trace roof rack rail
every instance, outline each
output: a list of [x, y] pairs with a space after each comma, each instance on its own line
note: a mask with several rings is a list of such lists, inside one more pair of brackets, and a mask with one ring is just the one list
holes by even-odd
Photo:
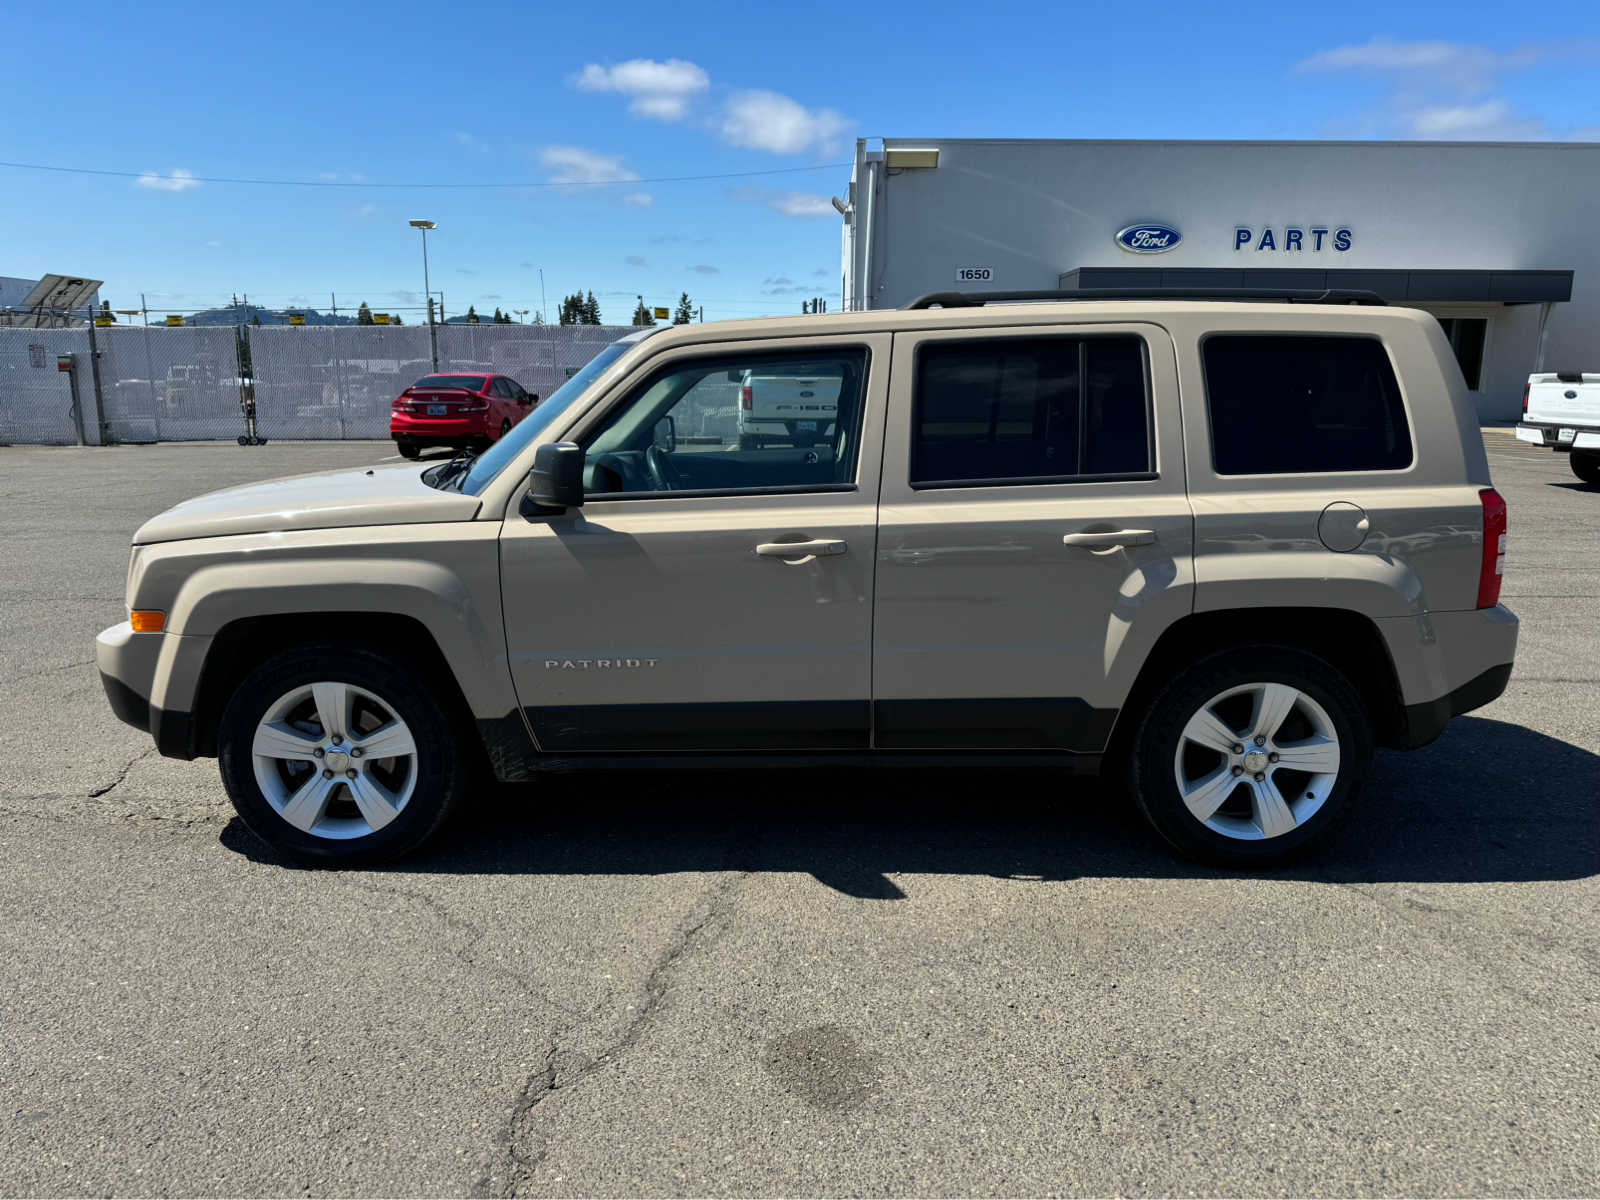
[[969, 293], [954, 291], [928, 293], [904, 306], [909, 310], [933, 308], [979, 307], [991, 303], [1026, 301], [1097, 300], [1199, 300], [1224, 301], [1276, 300], [1298, 303], [1385, 305], [1385, 300], [1374, 292], [1354, 289], [1283, 289], [1253, 288], [1238, 289], [1154, 288], [1087, 288], [1081, 289], [978, 292]]

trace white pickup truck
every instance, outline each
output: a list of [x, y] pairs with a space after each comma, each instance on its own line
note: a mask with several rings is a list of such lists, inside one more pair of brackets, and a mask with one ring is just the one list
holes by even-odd
[[843, 379], [836, 364], [800, 362], [767, 366], [743, 372], [740, 381], [739, 433], [741, 449], [758, 449], [773, 442], [807, 449], [831, 438], [838, 415], [838, 401]]
[[1600, 373], [1560, 372], [1531, 374], [1523, 397], [1523, 417], [1515, 432], [1520, 440], [1568, 453], [1574, 475], [1592, 486], [1600, 486]]

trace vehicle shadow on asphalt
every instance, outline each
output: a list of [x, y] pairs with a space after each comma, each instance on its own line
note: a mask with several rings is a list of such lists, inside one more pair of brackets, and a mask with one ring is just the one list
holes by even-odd
[[[817, 770], [782, 771], [586, 772], [494, 789], [437, 841], [388, 871], [407, 873], [614, 875], [728, 871], [803, 872], [842, 894], [863, 899], [904, 900], [895, 874], [977, 875], [1044, 882], [1089, 877], [1214, 878], [1235, 874], [1193, 864], [1171, 854], [1124, 803], [1096, 782], [1041, 770]], [[1575, 879], [1600, 873], [1600, 755], [1519, 726], [1481, 718], [1462, 718], [1434, 745], [1408, 754], [1381, 752], [1360, 808], [1301, 864], [1252, 875], [1326, 882], [1496, 882]], [[279, 861], [236, 819], [222, 833], [223, 844], [256, 861]]]

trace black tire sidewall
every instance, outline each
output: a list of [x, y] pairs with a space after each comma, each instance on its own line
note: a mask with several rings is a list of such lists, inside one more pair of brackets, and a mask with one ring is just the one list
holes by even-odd
[[[1356, 803], [1370, 766], [1373, 744], [1370, 719], [1358, 692], [1343, 674], [1326, 661], [1308, 652], [1273, 646], [1246, 646], [1203, 659], [1173, 679], [1156, 697], [1141, 722], [1130, 758], [1129, 782], [1137, 807], [1161, 836], [1186, 856], [1215, 865], [1235, 867], [1265, 867], [1295, 859], [1337, 824]], [[1341, 740], [1339, 781], [1317, 812], [1293, 832], [1256, 842], [1230, 838], [1206, 827], [1186, 809], [1174, 777], [1174, 759], [1182, 730], [1199, 706], [1231, 687], [1260, 682], [1284, 683], [1305, 692], [1327, 712]]]
[[[276, 655], [247, 675], [226, 704], [219, 731], [219, 765], [226, 790], [238, 814], [259, 838], [294, 861], [312, 865], [356, 866], [387, 862], [404, 855], [432, 836], [459, 803], [468, 774], [466, 759], [458, 742], [457, 723], [435, 698], [432, 687], [421, 674], [372, 650], [330, 645], [305, 647]], [[297, 686], [320, 681], [344, 682], [374, 693], [406, 722], [417, 745], [417, 779], [411, 797], [395, 819], [375, 833], [349, 840], [322, 839], [297, 829], [282, 818], [263, 795], [254, 775], [251, 748], [258, 722], [269, 706]]]
[[1569, 463], [1575, 476], [1590, 486], [1600, 486], [1600, 453], [1591, 453], [1572, 451], [1569, 455]]

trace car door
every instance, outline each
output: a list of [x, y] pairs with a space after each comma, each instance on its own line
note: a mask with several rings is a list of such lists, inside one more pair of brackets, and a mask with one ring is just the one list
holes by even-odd
[[881, 496], [874, 645], [874, 745], [883, 748], [991, 748], [1100, 752], [1137, 669], [1164, 628], [1192, 609], [1192, 518], [1186, 496], [1173, 341], [1162, 328], [1130, 323], [940, 330], [895, 335]]
[[[872, 599], [878, 480], [890, 337], [873, 333], [835, 341], [801, 338], [678, 348], [646, 361], [567, 437], [586, 446], [586, 501], [581, 509], [551, 516], [512, 506], [501, 532], [502, 580], [507, 642], [518, 696], [542, 751], [862, 750], [869, 745]], [[850, 415], [824, 443], [741, 449], [738, 424], [739, 382], [750, 369], [801, 362], [838, 378]]]

